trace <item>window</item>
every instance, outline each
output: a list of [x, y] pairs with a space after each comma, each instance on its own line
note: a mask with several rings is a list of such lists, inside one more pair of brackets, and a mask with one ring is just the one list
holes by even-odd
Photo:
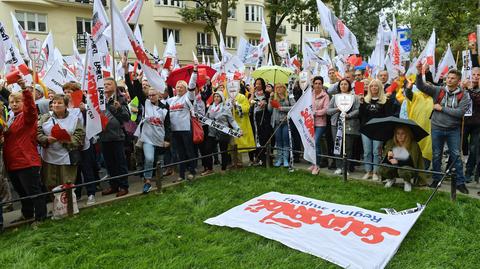
[[171, 32], [173, 34], [175, 41], [175, 43], [180, 43], [180, 31], [176, 29], [163, 28], [163, 42], [165, 42], [166, 43]]
[[236, 37], [234, 36], [226, 36], [226, 43], [225, 45], [227, 48], [234, 49], [236, 48]]
[[197, 32], [197, 45], [207, 46], [211, 46], [211, 34], [209, 33]]
[[234, 8], [229, 8], [228, 11], [228, 18], [231, 19], [236, 19], [236, 9]]
[[179, 7], [183, 7], [185, 6], [183, 1], [175, 0], [155, 0], [155, 4], [157, 5], [164, 6]]
[[19, 23], [24, 29], [24, 30], [32, 32], [39, 32], [46, 33], [47, 31], [47, 18], [45, 14], [32, 13], [30, 12], [17, 11], [16, 10], [15, 15]]
[[308, 22], [305, 26], [306, 28], [306, 32], [318, 32], [319, 30], [318, 24], [317, 26], [314, 26], [309, 23]]
[[245, 20], [248, 21], [257, 22], [261, 22], [263, 17], [263, 7], [258, 5], [245, 5]]
[[258, 46], [260, 44], [260, 40], [258, 39], [249, 39], [249, 43], [254, 46]]
[[91, 19], [85, 18], [77, 18], [76, 27], [77, 25], [77, 33], [91, 33]]

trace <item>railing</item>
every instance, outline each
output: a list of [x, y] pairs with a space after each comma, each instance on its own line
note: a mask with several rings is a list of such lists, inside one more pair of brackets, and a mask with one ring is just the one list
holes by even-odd
[[[56, 1], [65, 2], [73, 3], [86, 4], [93, 5], [94, 1], [95, 0], [58, 0]], [[103, 7], [104, 6], [108, 5], [107, 4], [107, 0], [102, 0]]]
[[[73, 216], [73, 189], [99, 183], [134, 175], [138, 175], [148, 171], [152, 171], [156, 170], [155, 183], [156, 183], [157, 191], [162, 191], [163, 185], [163, 169], [185, 163], [203, 159], [201, 158], [211, 157], [218, 154], [227, 153], [234, 153], [235, 157], [239, 150], [260, 150], [257, 157], [265, 150], [266, 162], [265, 166], [270, 169], [271, 165], [271, 153], [274, 149], [278, 150], [279, 148], [272, 148], [269, 142], [266, 146], [258, 147], [235, 148], [228, 150], [214, 153], [174, 163], [163, 165], [159, 161], [155, 168], [140, 170], [117, 176], [110, 177], [106, 177], [102, 179], [70, 186], [56, 191], [51, 191], [29, 196], [22, 197], [8, 201], [0, 202], [0, 206], [22, 201], [23, 200], [32, 199], [57, 193], [65, 192], [67, 200], [67, 212], [68, 216]], [[347, 182], [347, 168], [349, 162], [354, 162], [362, 164], [369, 164], [386, 167], [412, 171], [420, 173], [442, 175], [441, 179], [438, 183], [435, 189], [429, 197], [425, 204], [425, 206], [431, 201], [442, 183], [447, 176], [451, 176], [451, 200], [456, 201], [456, 185], [455, 170], [452, 168], [456, 161], [452, 162], [445, 172], [438, 172], [404, 167], [400, 167], [382, 163], [380, 164], [352, 159], [349, 159], [345, 156], [341, 157], [319, 154], [316, 155], [320, 157], [343, 161], [343, 178], [344, 182]], [[303, 154], [303, 151], [298, 151], [289, 149], [290, 152]], [[293, 171], [293, 164], [291, 164], [290, 171]]]

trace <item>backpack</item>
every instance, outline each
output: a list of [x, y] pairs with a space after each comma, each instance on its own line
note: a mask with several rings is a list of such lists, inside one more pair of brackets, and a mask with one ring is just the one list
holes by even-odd
[[[442, 101], [445, 96], [446, 92], [447, 91], [443, 88], [441, 88], [436, 100], [436, 104], [441, 104]], [[457, 105], [460, 102], [464, 95], [464, 91], [463, 90], [458, 94], [456, 95], [457, 101]]]

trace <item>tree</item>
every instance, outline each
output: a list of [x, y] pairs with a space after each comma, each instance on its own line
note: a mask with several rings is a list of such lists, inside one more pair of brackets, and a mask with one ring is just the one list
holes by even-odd
[[268, 34], [271, 41], [271, 45], [274, 55], [276, 55], [276, 39], [277, 33], [283, 22], [286, 20], [291, 23], [294, 27], [299, 24], [312, 23], [314, 26], [319, 24], [317, 8], [316, 4], [316, 0], [265, 0], [265, 7], [268, 12]]
[[454, 54], [459, 51], [467, 49], [467, 37], [468, 33], [476, 31], [476, 25], [480, 23], [480, 5], [478, 0], [465, 0], [461, 1], [439, 0], [409, 0], [403, 2], [399, 9], [404, 10], [399, 18], [399, 21], [411, 27], [413, 44], [418, 53], [422, 50], [433, 29], [435, 29], [437, 38], [437, 55], [441, 56], [445, 50], [449, 42]]
[[[342, 1], [333, 1], [334, 11], [337, 17], [341, 19], [345, 24], [355, 35], [357, 39], [360, 54], [369, 55], [374, 48], [377, 29], [379, 22], [379, 14], [381, 10], [388, 11], [390, 12], [385, 12], [388, 16], [389, 20], [387, 21], [391, 22], [391, 11], [395, 4], [399, 0], [344, 0]], [[343, 2], [342, 6], [339, 5]]]
[[[182, 17], [184, 21], [190, 23], [198, 21], [202, 21], [206, 23], [205, 31], [209, 32], [213, 32], [219, 45], [220, 39], [220, 32], [225, 37], [228, 21], [228, 13], [230, 8], [235, 8], [237, 0], [183, 0], [183, 2], [192, 2], [196, 4], [195, 8], [186, 7], [180, 10], [179, 13]], [[220, 19], [220, 31], [216, 27]]]

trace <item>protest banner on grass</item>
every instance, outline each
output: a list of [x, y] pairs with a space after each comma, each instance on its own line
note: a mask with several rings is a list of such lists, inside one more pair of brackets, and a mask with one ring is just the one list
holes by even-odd
[[240, 228], [279, 242], [294, 249], [320, 257], [345, 268], [384, 268], [395, 254], [401, 243], [423, 211], [423, 207], [413, 209], [404, 214], [384, 214], [353, 206], [331, 203], [296, 195], [284, 194], [276, 192], [269, 192], [239, 205], [216, 217], [205, 220], [207, 224]]

